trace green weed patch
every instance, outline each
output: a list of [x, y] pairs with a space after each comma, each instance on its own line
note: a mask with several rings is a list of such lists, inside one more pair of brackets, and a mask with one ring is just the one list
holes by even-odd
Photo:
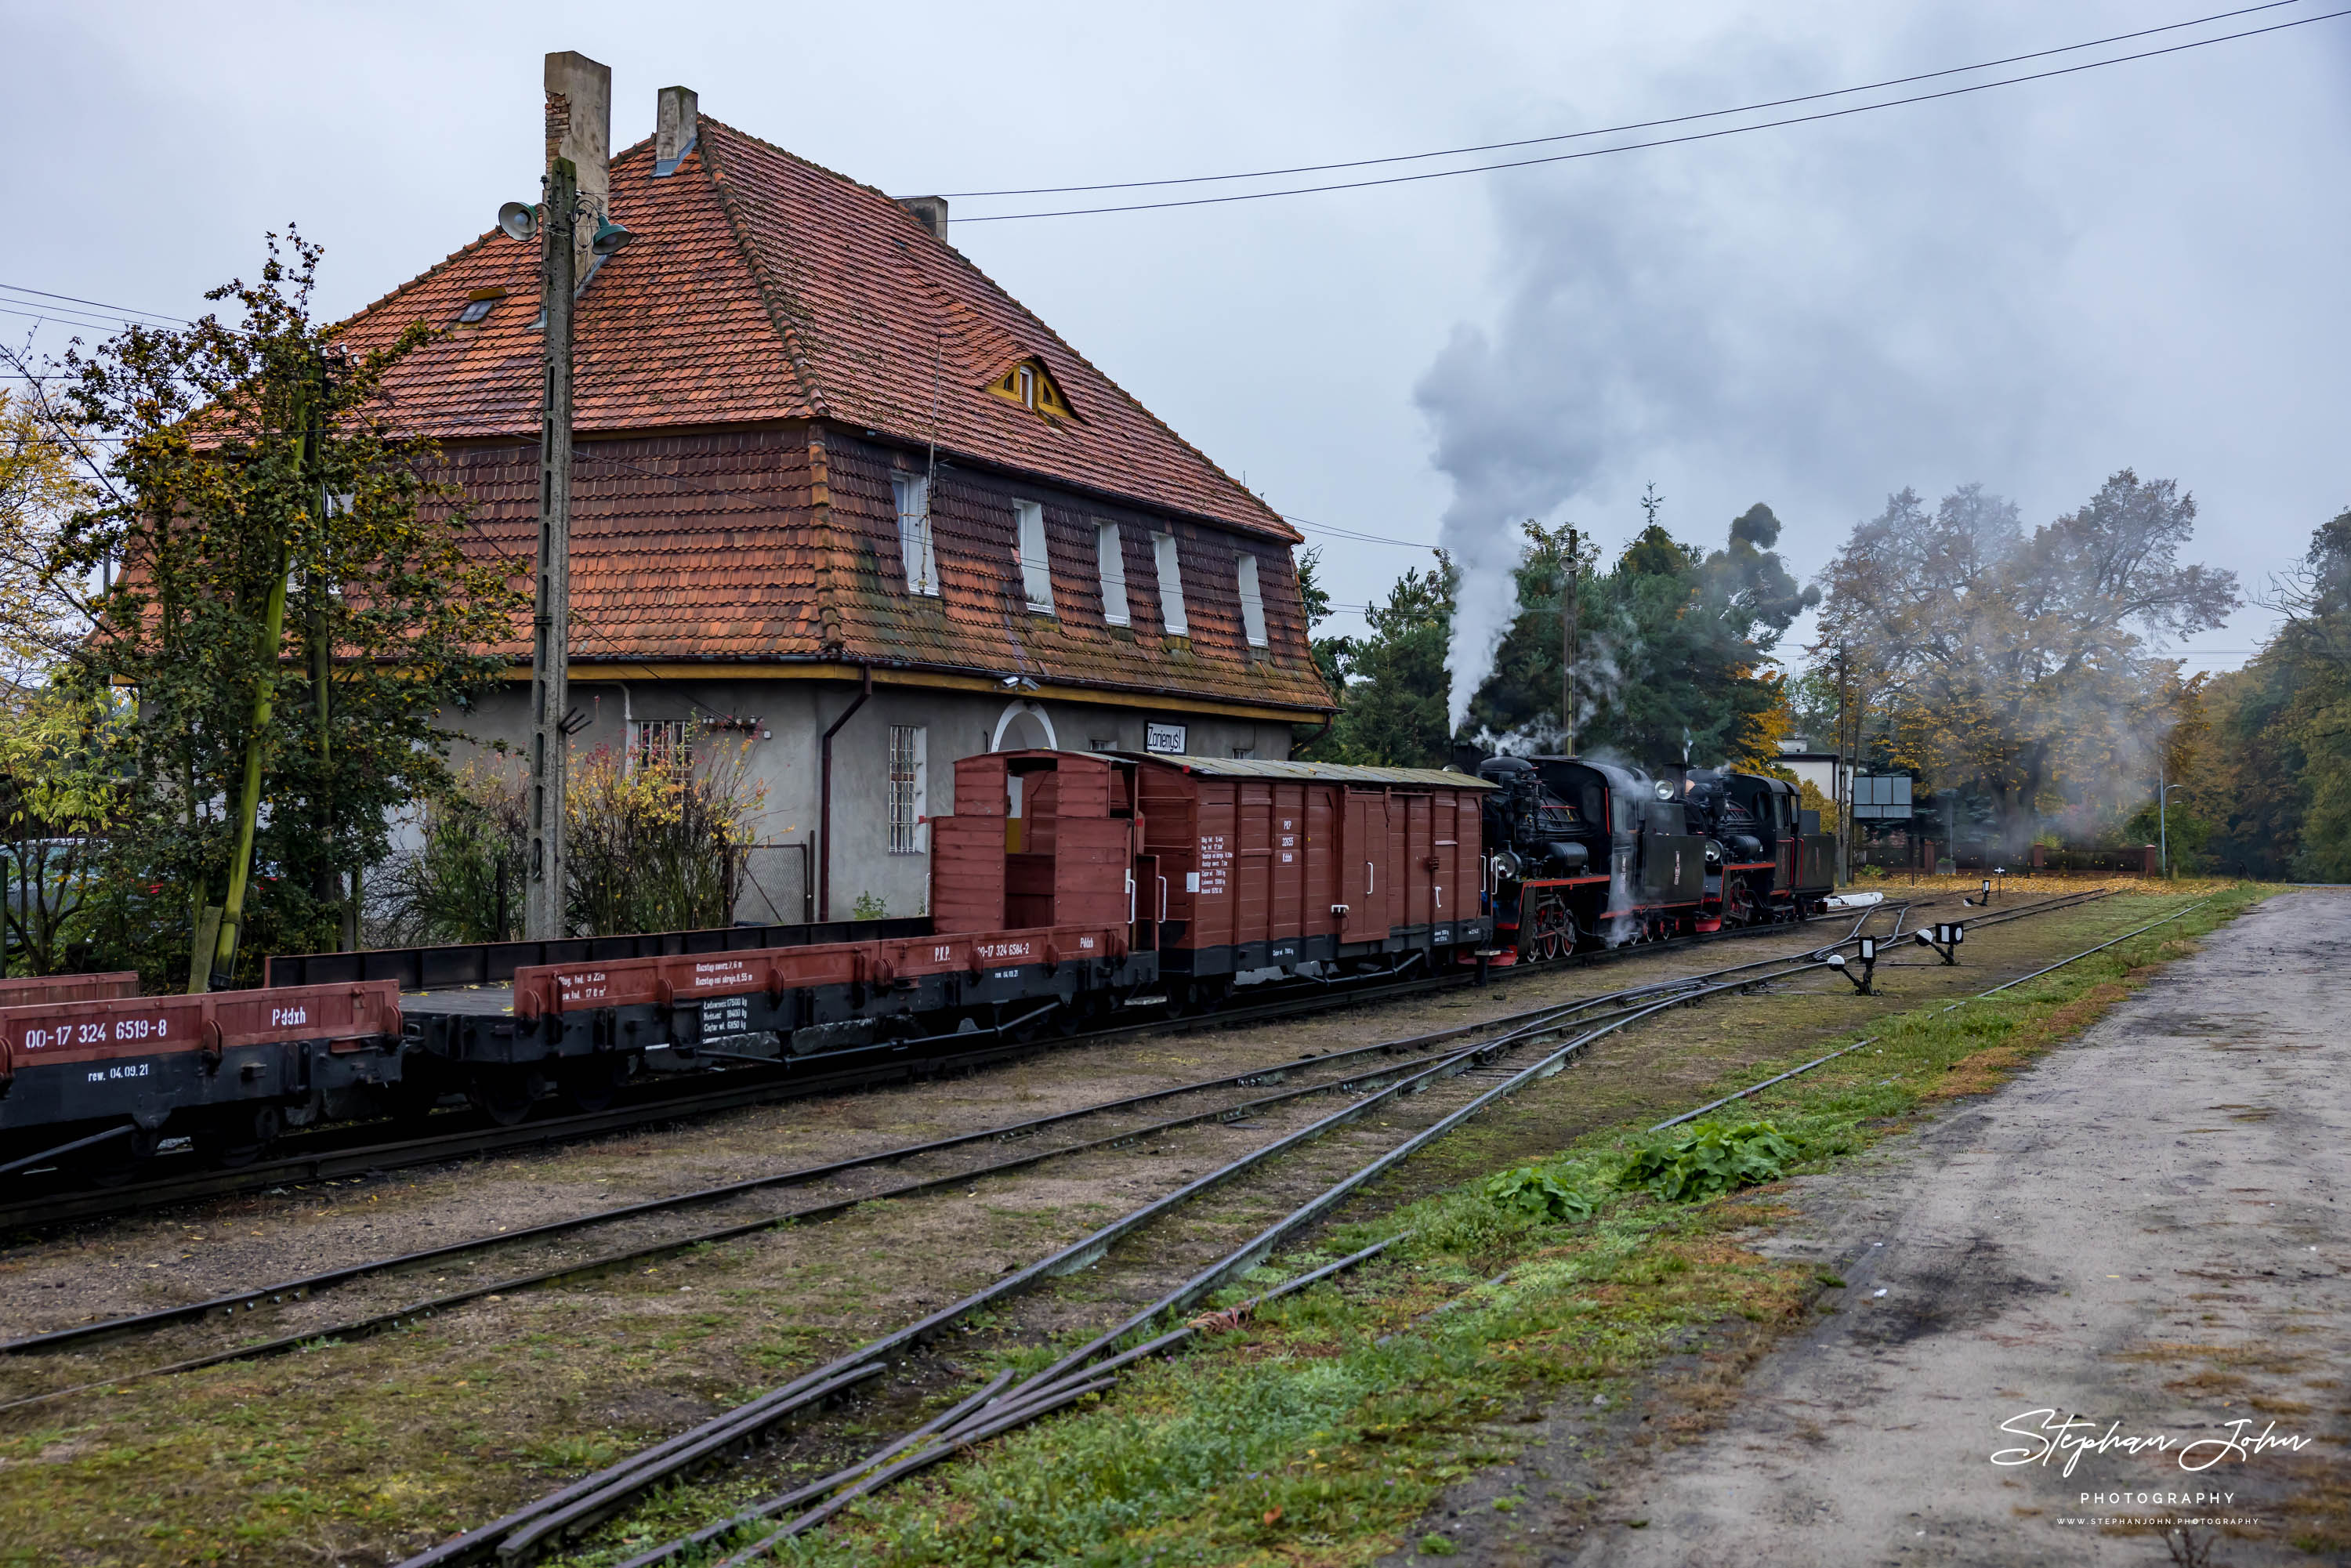
[[1800, 1157], [1800, 1146], [1766, 1121], [1730, 1126], [1709, 1123], [1697, 1123], [1689, 1134], [1671, 1143], [1642, 1149], [1625, 1163], [1616, 1180], [1619, 1187], [1645, 1189], [1667, 1201], [1687, 1202], [1715, 1197], [1739, 1187], [1760, 1185], [1781, 1178]]

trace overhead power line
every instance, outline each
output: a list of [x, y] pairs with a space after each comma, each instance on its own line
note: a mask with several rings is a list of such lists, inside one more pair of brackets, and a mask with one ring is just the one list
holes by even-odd
[[[2068, 76], [2292, 29], [2351, 15], [2351, 7], [2184, 43], [1935, 91], [1746, 124], [1591, 149], [1448, 169], [1262, 191], [1105, 205], [957, 217], [957, 225], [1056, 217], [1102, 214], [1241, 203], [1300, 195], [1420, 183], [1477, 173], [1537, 166], [1729, 137], [1761, 131], [1850, 117], [1883, 110], [1959, 97], [2001, 88]], [[1652, 122], [1660, 125], [1752, 111], [1762, 105], [1742, 110], [1727, 110]], [[1607, 131], [1592, 131], [1577, 135], [1603, 135]], [[1985, 68], [1953, 68], [1957, 72]], [[1840, 94], [1819, 94], [1814, 99]]]
[[89, 307], [127, 323], [133, 318], [144, 318], [152, 321], [183, 325], [190, 324], [186, 319], [75, 297], [0, 281], [0, 292], [32, 296], [38, 298], [63, 302], [70, 305]]
[[2306, 0], [2265, 0], [2264, 4], [2052, 48], [1846, 88], [1756, 102], [1741, 106], [1582, 131], [1404, 154], [1214, 174], [1056, 186], [943, 193], [946, 198], [955, 200], [1042, 194], [1067, 194], [1125, 189], [1142, 189], [1325, 172], [1486, 152], [1654, 129], [1877, 90], [2062, 55], [2299, 4]]
[[1434, 549], [1437, 546], [1422, 541], [1402, 539], [1366, 533], [1331, 525], [1322, 525], [1290, 514], [1280, 514], [1286, 520], [1307, 531], [1324, 534], [1350, 541], [1375, 543], [1420, 549]]

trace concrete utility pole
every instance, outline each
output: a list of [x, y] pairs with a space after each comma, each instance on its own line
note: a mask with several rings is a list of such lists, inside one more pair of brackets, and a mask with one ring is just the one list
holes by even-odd
[[1575, 732], [1573, 686], [1578, 647], [1580, 604], [1580, 534], [1572, 525], [1565, 529], [1562, 582], [1562, 711], [1564, 755], [1575, 756]]
[[542, 224], [542, 305], [545, 360], [542, 431], [542, 471], [533, 648], [531, 783], [525, 935], [528, 940], [555, 940], [566, 935], [564, 829], [567, 773], [569, 540], [571, 467], [573, 298], [578, 267], [575, 237], [578, 172], [570, 158], [554, 158], [545, 183]]

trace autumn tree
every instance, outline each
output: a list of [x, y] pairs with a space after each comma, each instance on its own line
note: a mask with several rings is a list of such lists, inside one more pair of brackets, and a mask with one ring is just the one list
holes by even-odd
[[2200, 695], [2207, 729], [2202, 743], [2178, 768], [2192, 828], [2212, 862], [2264, 875], [2322, 881], [2351, 881], [2351, 509], [2317, 528], [2301, 564], [2258, 598], [2283, 620], [2264, 647], [2243, 668], [2213, 677]]
[[443, 783], [448, 735], [434, 723], [502, 673], [483, 649], [506, 632], [517, 600], [501, 570], [468, 559], [457, 543], [462, 518], [424, 476], [434, 455], [387, 424], [378, 396], [386, 369], [429, 337], [421, 325], [382, 350], [354, 357], [310, 313], [319, 250], [295, 236], [271, 249], [256, 283], [232, 282], [206, 297], [227, 306], [179, 330], [134, 327], [91, 353], [68, 352], [55, 423], [87, 434], [98, 453], [82, 475], [94, 493], [61, 529], [50, 563], [54, 579], [100, 583], [81, 606], [89, 628], [54, 673], [54, 684], [89, 701], [114, 690], [136, 694], [127, 721], [91, 733], [107, 768], [130, 781], [109, 830], [102, 939], [154, 978], [187, 975], [197, 917], [251, 877], [245, 942], [227, 933], [193, 966], [230, 959], [249, 977], [260, 951], [335, 946], [361, 868], [385, 853], [388, 815]]
[[1973, 485], [1960, 487], [1929, 513], [1913, 490], [1895, 494], [1878, 517], [1858, 526], [1828, 569], [1819, 653], [1844, 649], [1857, 699], [1890, 716], [1896, 760], [1924, 769], [1937, 784], [1990, 797], [2000, 838], [2012, 851], [2031, 838], [2042, 815], [2069, 798], [2154, 770], [2152, 749], [2179, 716], [2168, 695], [2175, 669], [2158, 656], [2168, 640], [2219, 625], [2238, 603], [2234, 574], [2179, 559], [2194, 530], [2196, 504], [2170, 480], [2144, 480], [2128, 469], [2114, 474], [2085, 506], [2028, 533], [2012, 504]]

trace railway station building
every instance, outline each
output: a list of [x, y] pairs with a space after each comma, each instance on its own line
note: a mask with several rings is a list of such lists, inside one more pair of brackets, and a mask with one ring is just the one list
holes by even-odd
[[[589, 269], [576, 302], [569, 678], [576, 758], [603, 747], [624, 758], [737, 747], [765, 800], [738, 918], [779, 923], [928, 912], [929, 816], [949, 812], [956, 760], [1031, 746], [1286, 759], [1293, 724], [1328, 720], [1333, 704], [1312, 663], [1292, 550], [1301, 538], [1280, 515], [1158, 419], [953, 248], [944, 199], [895, 199], [702, 114], [693, 91], [662, 89], [653, 138], [609, 154], [610, 71], [569, 53], [548, 57], [548, 153], [577, 163], [583, 203], [634, 236]], [[359, 314], [345, 339], [361, 351], [421, 321], [437, 336], [394, 368], [386, 392], [398, 424], [437, 444], [470, 515], [467, 548], [511, 560], [517, 588], [529, 590], [540, 479], [539, 246], [493, 229]], [[514, 621], [509, 685], [453, 724], [479, 741], [528, 746], [528, 611]]]

